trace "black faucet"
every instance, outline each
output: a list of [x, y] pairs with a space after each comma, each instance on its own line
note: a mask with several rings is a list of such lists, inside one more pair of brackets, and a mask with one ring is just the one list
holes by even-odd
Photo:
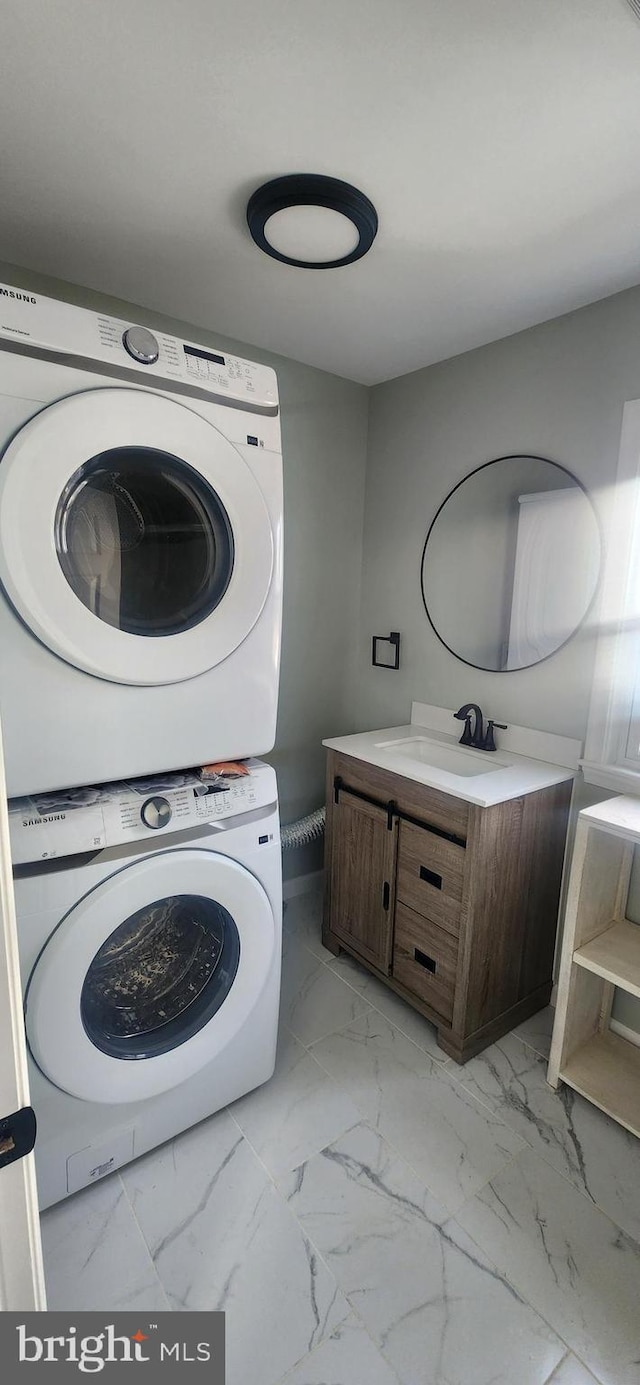
[[[464, 720], [465, 726], [460, 740], [460, 744], [474, 747], [478, 749], [483, 748], [484, 740], [483, 715], [479, 705], [469, 703], [462, 706], [454, 715], [457, 720]], [[475, 721], [473, 734], [471, 728], [471, 714], [475, 714]]]
[[[488, 721], [486, 733], [485, 734], [482, 711], [478, 705], [469, 703], [462, 706], [454, 715], [457, 720], [464, 720], [465, 726], [459, 743], [463, 745], [486, 751], [495, 751], [494, 727], [501, 729], [507, 729], [506, 724], [498, 723], [492, 720]], [[472, 733], [471, 725], [472, 713], [474, 717], [474, 728]]]

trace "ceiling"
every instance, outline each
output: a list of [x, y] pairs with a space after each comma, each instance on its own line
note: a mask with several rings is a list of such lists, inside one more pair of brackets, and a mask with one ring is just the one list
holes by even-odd
[[[1, 178], [0, 257], [127, 299], [365, 383], [391, 378], [534, 324], [640, 282], [640, 23], [621, 0], [104, 0], [3, 0], [0, 75]], [[243, 214], [250, 191], [268, 178], [299, 171], [327, 173], [358, 185], [376, 204], [381, 225], [371, 253], [356, 264], [332, 271], [294, 269], [262, 255], [249, 237]]]

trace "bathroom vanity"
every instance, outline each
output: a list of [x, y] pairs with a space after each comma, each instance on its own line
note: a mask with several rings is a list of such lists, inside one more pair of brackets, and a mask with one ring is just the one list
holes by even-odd
[[[413, 704], [412, 725], [328, 740], [324, 944], [336, 954], [344, 948], [437, 1026], [439, 1045], [460, 1064], [549, 1002], [564, 851], [573, 777], [580, 750], [579, 743], [514, 727], [503, 733], [498, 752], [484, 754], [458, 745], [450, 711]], [[548, 758], [533, 758], [531, 748], [541, 750]], [[553, 764], [552, 755], [570, 763]]]

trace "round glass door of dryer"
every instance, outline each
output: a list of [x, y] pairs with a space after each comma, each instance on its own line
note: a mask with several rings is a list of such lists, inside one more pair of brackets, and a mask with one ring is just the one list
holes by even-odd
[[205, 417], [173, 399], [141, 389], [104, 388], [86, 391], [48, 406], [23, 426], [7, 447], [0, 468], [0, 581], [20, 617], [41, 643], [79, 669], [117, 683], [151, 686], [186, 680], [213, 668], [239, 647], [260, 617], [273, 580], [275, 543], [269, 511], [258, 481], [237, 448]]
[[276, 923], [268, 895], [253, 875], [236, 861], [202, 848], [171, 849], [140, 859], [108, 876], [79, 900], [55, 929], [39, 956], [27, 985], [26, 1030], [33, 1057], [49, 1081], [72, 1095], [93, 1102], [116, 1103], [147, 1098], [171, 1089], [214, 1061], [247, 1022], [278, 958]]
[[59, 501], [55, 527], [56, 548], [61, 568], [72, 590], [90, 612], [113, 627], [137, 636], [159, 637], [175, 635], [204, 621], [221, 602], [232, 578], [235, 547], [229, 517], [219, 496], [202, 476], [177, 458], [149, 448], [118, 447], [87, 461], [70, 480]]

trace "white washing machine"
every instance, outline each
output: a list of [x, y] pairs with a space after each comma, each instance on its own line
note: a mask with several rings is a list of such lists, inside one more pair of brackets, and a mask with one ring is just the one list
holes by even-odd
[[282, 466], [277, 384], [271, 369], [103, 315], [0, 285], [0, 706], [5, 740], [8, 793], [16, 795], [270, 751], [275, 737], [281, 630], [282, 574]]
[[205, 787], [193, 773], [11, 801], [10, 822], [32, 1100], [37, 1119], [36, 1162], [42, 1208], [101, 1178], [266, 1081], [274, 1070], [280, 991], [282, 897], [280, 839], [275, 772], [267, 765], [249, 760], [247, 778]]

